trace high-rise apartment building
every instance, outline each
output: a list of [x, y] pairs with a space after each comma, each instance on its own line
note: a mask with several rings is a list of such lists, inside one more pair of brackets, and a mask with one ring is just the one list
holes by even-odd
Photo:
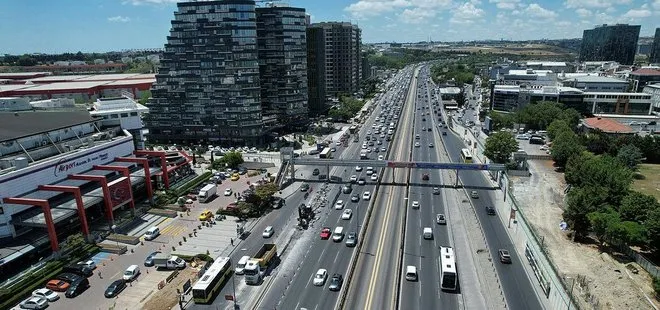
[[593, 29], [584, 30], [580, 55], [580, 61], [616, 61], [624, 65], [632, 65], [634, 61], [641, 25], [615, 24], [617, 25], [606, 25], [598, 26]]
[[362, 77], [361, 38], [361, 30], [355, 25], [345, 22], [323, 22], [310, 24], [307, 29], [308, 69], [309, 107], [312, 114], [322, 113], [325, 109], [325, 101], [327, 97], [342, 94], [352, 95], [358, 91]]
[[651, 49], [649, 61], [651, 63], [660, 63], [660, 28], [656, 28], [655, 35]]
[[293, 127], [305, 125], [308, 121], [308, 101], [306, 32], [305, 9], [271, 4], [270, 5], [256, 9], [257, 25], [257, 36], [261, 90], [262, 111], [264, 118], [264, 124], [267, 130], [272, 130], [284, 127]]
[[220, 1], [178, 2], [174, 17], [152, 93], [152, 98], [148, 104], [150, 111], [146, 119], [149, 140], [176, 143], [207, 143], [256, 145], [262, 142], [262, 113], [260, 97], [259, 69], [257, 49], [255, 3], [249, 0], [224, 0]]

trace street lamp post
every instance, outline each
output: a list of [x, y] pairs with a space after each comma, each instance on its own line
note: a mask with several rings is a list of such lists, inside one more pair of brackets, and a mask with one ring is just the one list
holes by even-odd
[[[114, 234], [118, 233], [116, 232], [117, 226], [113, 224], [111, 227], [111, 229], [113, 233]], [[116, 240], [116, 244], [117, 248], [119, 247], [118, 240], [119, 239], [114, 239]]]

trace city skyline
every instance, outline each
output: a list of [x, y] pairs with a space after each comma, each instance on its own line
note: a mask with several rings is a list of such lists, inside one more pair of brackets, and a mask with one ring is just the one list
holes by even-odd
[[[441, 0], [338, 0], [328, 1], [292, 0], [280, 2], [305, 9], [313, 22], [334, 21], [343, 21], [355, 23], [363, 30], [363, 42], [416, 42], [431, 39], [435, 41], [464, 41], [494, 39], [516, 40], [581, 38], [583, 30], [602, 24], [625, 23], [641, 25], [640, 36], [653, 36], [657, 24], [653, 22], [660, 16], [660, 0], [626, 0], [622, 1], [604, 0], [583, 1], [573, 0], [560, 1], [542, 0], [533, 1], [519, 0], [481, 0], [463, 1]], [[43, 0], [25, 1], [10, 0], [0, 3], [0, 28], [13, 30], [0, 32], [0, 42], [11, 42], [0, 47], [0, 54], [83, 52], [103, 52], [127, 49], [154, 48], [162, 47], [170, 28], [171, 15], [176, 9], [176, 0], [93, 0], [60, 2]]]

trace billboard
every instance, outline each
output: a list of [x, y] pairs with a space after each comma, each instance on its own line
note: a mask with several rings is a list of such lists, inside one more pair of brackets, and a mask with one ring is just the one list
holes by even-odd
[[132, 199], [131, 194], [131, 186], [130, 181], [127, 177], [123, 177], [116, 182], [109, 185], [109, 189], [112, 208], [114, 208]]

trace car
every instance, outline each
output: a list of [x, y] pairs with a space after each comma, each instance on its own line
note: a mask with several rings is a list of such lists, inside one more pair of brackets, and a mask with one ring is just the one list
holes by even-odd
[[334, 274], [331, 279], [330, 282], [328, 289], [331, 291], [338, 291], [340, 290], [343, 283], [343, 279], [342, 275], [338, 274]]
[[344, 204], [343, 200], [337, 200], [335, 204], [335, 208], [336, 210], [340, 210], [343, 209], [344, 205]]
[[496, 211], [494, 207], [490, 206], [486, 206], [486, 211], [488, 215], [496, 215]]
[[350, 178], [350, 182], [352, 183], [356, 183], [358, 178], [356, 175], [352, 175]]
[[42, 288], [35, 290], [32, 292], [32, 296], [44, 298], [51, 302], [58, 300], [60, 297], [57, 293], [49, 289], [45, 288]]
[[320, 233], [320, 238], [323, 240], [328, 240], [331, 234], [331, 229], [328, 227], [323, 227]]
[[434, 144], [433, 143], [429, 143], [428, 147], [429, 145], [429, 148], [433, 148], [434, 146]]
[[346, 246], [351, 247], [352, 247], [356, 246], [357, 242], [357, 233], [355, 232], [351, 232], [347, 235], [346, 242]]
[[386, 148], [384, 147], [382, 147], [381, 150], [381, 152], [386, 152]]
[[154, 251], [147, 256], [144, 261], [144, 266], [149, 267], [154, 266], [154, 262], [153, 259], [156, 255], [162, 253], [159, 251]]
[[445, 132], [444, 130], [442, 133], [442, 136], [446, 136], [447, 134], [446, 130]]
[[73, 298], [79, 295], [84, 292], [84, 291], [90, 287], [88, 278], [82, 278], [77, 281], [70, 284], [70, 286], [65, 293], [66, 298]]
[[213, 212], [207, 209], [208, 210], [204, 210], [199, 216], [198, 219], [201, 221], [207, 221], [213, 218]]
[[384, 160], [384, 156], [383, 155], [379, 155], [378, 158], [378, 160]]
[[122, 279], [120, 279], [113, 281], [106, 289], [103, 295], [107, 298], [112, 298], [117, 296], [122, 291], [126, 288], [126, 281]]
[[444, 214], [437, 214], [436, 217], [436, 223], [442, 225], [446, 225], [446, 219]]
[[315, 176], [319, 175], [320, 174], [320, 170], [317, 168], [316, 167], [313, 171], [312, 175]]
[[124, 272], [122, 278], [123, 280], [128, 281], [132, 281], [136, 279], [140, 274], [140, 270], [138, 265], [130, 265]]
[[372, 170], [370, 166], [366, 171], [365, 174], [368, 176], [372, 175], [374, 173], [373, 168]]
[[356, 172], [358, 172], [362, 171], [363, 168], [360, 166], [356, 166], [355, 169]]
[[350, 209], [346, 209], [342, 212], [341, 219], [346, 220], [350, 220], [352, 216], [352, 210]]
[[226, 190], [225, 188], [224, 195], [225, 196], [231, 196], [232, 194], [233, 193], [231, 188], [227, 188]]
[[358, 202], [360, 198], [358, 193], [355, 193], [351, 195], [351, 202]]
[[234, 175], [233, 173], [230, 179], [232, 181], [238, 181], [240, 179], [240, 175], [238, 173], [234, 173]]
[[426, 173], [422, 175], [422, 180], [427, 181], [429, 180], [429, 174]]
[[45, 298], [41, 297], [31, 296], [25, 300], [20, 303], [20, 307], [24, 309], [44, 309], [49, 306], [48, 305], [48, 300]]
[[52, 290], [52, 291], [63, 292], [67, 290], [69, 288], [70, 284], [65, 281], [58, 279], [55, 279], [48, 281], [46, 285], [46, 288]]
[[363, 194], [362, 198], [364, 199], [362, 200], [368, 200], [366, 201], [370, 200], [371, 196], [371, 193], [369, 191], [365, 191]]
[[371, 181], [377, 181], [378, 179], [378, 174], [375, 173], [370, 176]]
[[478, 199], [479, 197], [478, 192], [474, 190], [472, 192], [471, 190], [470, 197], [474, 199]]
[[86, 267], [90, 269], [90, 270], [94, 270], [96, 267], [96, 263], [92, 260], [88, 260], [86, 261], [82, 261], [77, 263], [77, 265], [85, 266]]
[[63, 272], [71, 273], [83, 277], [88, 277], [93, 275], [93, 270], [84, 265], [75, 264], [71, 265], [65, 266], [62, 269]]
[[265, 238], [269, 238], [274, 234], [274, 230], [273, 226], [267, 226], [264, 230], [262, 234], [262, 237]]
[[414, 146], [416, 147], [420, 147], [420, 143], [419, 142], [415, 142]]
[[500, 262], [504, 264], [512, 264], [511, 257], [508, 250], [503, 249], [499, 249], [498, 252]]
[[71, 285], [72, 283], [82, 279], [82, 277], [76, 274], [68, 272], [62, 272], [64, 273], [60, 273], [56, 278], [57, 279], [65, 281]]
[[368, 148], [366, 149], [367, 153], [371, 153], [372, 151], [372, 149], [370, 148]]
[[415, 208], [415, 209], [420, 207], [420, 205], [419, 201], [413, 201], [411, 206], [413, 207], [411, 208]]
[[434, 187], [433, 190], [433, 194], [435, 195], [439, 195], [440, 193], [440, 189], [438, 187]]
[[358, 181], [358, 185], [365, 185], [366, 183], [366, 182], [365, 178], [359, 178]]
[[300, 191], [303, 192], [308, 191], [310, 187], [310, 185], [306, 183], [303, 183], [300, 188]]
[[327, 278], [327, 270], [325, 269], [319, 269], [314, 276], [313, 281], [313, 285], [318, 286], [323, 286]]

